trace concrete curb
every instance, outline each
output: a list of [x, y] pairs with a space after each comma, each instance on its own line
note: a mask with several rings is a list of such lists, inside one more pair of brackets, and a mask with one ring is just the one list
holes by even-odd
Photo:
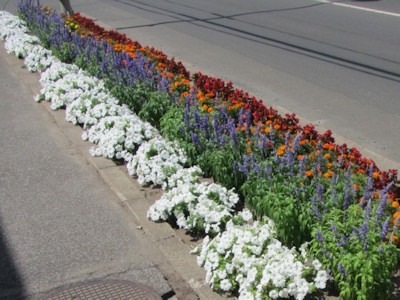
[[[173, 298], [189, 300], [198, 299], [206, 299], [215, 300], [228, 298], [214, 292], [204, 280], [205, 276], [205, 270], [197, 266], [195, 255], [189, 253], [198, 242], [192, 242], [190, 237], [182, 230], [175, 230], [167, 223], [155, 223], [147, 219], [147, 211], [150, 205], [161, 196], [163, 191], [157, 188], [140, 186], [135, 179], [128, 175], [124, 165], [119, 165], [109, 159], [102, 157], [92, 157], [88, 150], [94, 145], [81, 139], [82, 128], [72, 124], [65, 120], [65, 110], [52, 111], [48, 102], [38, 104], [50, 115], [61, 136], [67, 140], [73, 150], [73, 154], [82, 156], [90, 167], [94, 168], [102, 179], [118, 197], [121, 208], [130, 214], [137, 226], [152, 244], [159, 248], [164, 255], [164, 258], [155, 258], [155, 263], [166, 278], [176, 294]], [[22, 67], [23, 61], [12, 55], [8, 55], [2, 46], [0, 53], [8, 65], [10, 70], [20, 81], [28, 95], [32, 95], [32, 99], [41, 89], [39, 81], [40, 73], [32, 73]]]

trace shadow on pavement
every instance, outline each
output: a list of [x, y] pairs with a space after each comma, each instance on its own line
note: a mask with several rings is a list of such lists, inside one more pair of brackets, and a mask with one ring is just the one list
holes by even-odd
[[6, 237], [5, 238], [3, 227], [0, 219], [0, 300], [11, 299], [15, 300], [20, 299], [26, 299], [24, 286], [23, 281], [14, 262]]

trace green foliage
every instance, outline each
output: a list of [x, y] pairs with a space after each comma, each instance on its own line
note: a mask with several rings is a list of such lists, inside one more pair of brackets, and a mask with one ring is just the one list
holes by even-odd
[[290, 181], [284, 179], [282, 174], [277, 174], [272, 180], [265, 178], [249, 178], [243, 185], [241, 189], [247, 205], [254, 210], [257, 216], [267, 216], [275, 222], [278, 236], [285, 245], [298, 247], [303, 243], [310, 240], [313, 221], [313, 217], [310, 213], [311, 204], [309, 197], [311, 191], [306, 188], [296, 191], [296, 189], [299, 189], [301, 178], [296, 177], [292, 177]]
[[334, 209], [324, 214], [322, 222], [316, 225], [312, 233], [313, 237], [310, 249], [326, 268], [330, 268], [341, 298], [346, 300], [361, 299], [389, 299], [392, 289], [391, 276], [397, 265], [400, 255], [400, 251], [394, 244], [386, 242], [380, 235], [381, 225], [376, 215], [378, 203], [372, 203], [371, 215], [358, 204], [353, 204], [345, 211], [338, 209]]
[[148, 97], [141, 107], [138, 116], [143, 120], [148, 122], [157, 128], [160, 128], [160, 121], [162, 117], [166, 114], [171, 107], [175, 105], [167, 93], [163, 92], [151, 92], [147, 94]]
[[184, 128], [185, 125], [183, 120], [184, 108], [180, 106], [174, 106], [168, 110], [165, 115], [161, 118], [160, 123], [160, 128], [161, 134], [165, 137], [170, 140], [176, 140], [181, 141], [185, 138], [180, 128]]
[[217, 182], [229, 188], [234, 187], [238, 192], [240, 187], [243, 183], [245, 179], [243, 174], [234, 170], [234, 162], [240, 160], [240, 154], [238, 150], [234, 146], [232, 143], [228, 143], [223, 147], [213, 147], [209, 144], [202, 150], [196, 161], [196, 162], [206, 175], [207, 176], [212, 177]]
[[53, 54], [63, 62], [66, 63], [70, 63], [74, 62], [74, 57], [71, 56], [71, 53], [73, 53], [73, 49], [75, 48], [74, 44], [66, 42], [64, 42], [59, 48], [53, 47], [51, 47], [51, 50]]
[[150, 85], [142, 82], [136, 82], [134, 86], [128, 86], [120, 84], [116, 84], [110, 81], [106, 81], [106, 86], [110, 89], [110, 93], [115, 97], [125, 104], [135, 113], [139, 113], [142, 107], [145, 102], [150, 97], [149, 95], [153, 90]]

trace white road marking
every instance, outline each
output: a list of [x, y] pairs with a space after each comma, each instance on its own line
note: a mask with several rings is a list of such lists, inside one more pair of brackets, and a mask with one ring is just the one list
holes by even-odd
[[351, 8], [360, 10], [370, 12], [387, 15], [391, 16], [400, 17], [400, 13], [396, 13], [387, 11], [380, 10], [368, 8], [354, 5], [337, 2], [326, 0], [315, 0], [315, 1], [343, 7]]

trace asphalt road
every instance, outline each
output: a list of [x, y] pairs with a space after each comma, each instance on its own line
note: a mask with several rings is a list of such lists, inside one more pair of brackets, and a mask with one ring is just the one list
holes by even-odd
[[[399, 163], [400, 134], [400, 4], [397, 0], [365, 1], [285, 0], [257, 0], [249, 1], [227, 0], [167, 0], [71, 0], [74, 9], [101, 21], [146, 45], [154, 46], [169, 55], [182, 60], [189, 68], [222, 78], [264, 100], [265, 104], [283, 108], [296, 113], [304, 120], [319, 126], [320, 130], [331, 129], [341, 142], [346, 142], [351, 146], [357, 146], [367, 156], [379, 160], [379, 155]], [[58, 8], [58, 2], [47, 0], [40, 2]], [[390, 162], [383, 167], [391, 167]]]

